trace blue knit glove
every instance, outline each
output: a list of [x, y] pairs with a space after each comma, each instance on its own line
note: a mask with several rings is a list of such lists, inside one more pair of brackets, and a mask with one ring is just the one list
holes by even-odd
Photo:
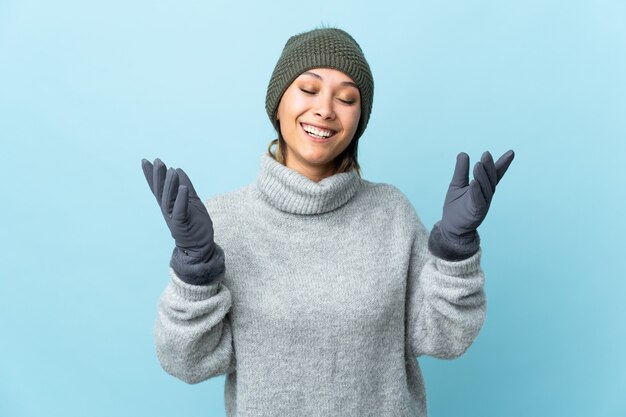
[[175, 247], [170, 264], [183, 281], [196, 285], [203, 285], [209, 283], [224, 270], [224, 259], [223, 250], [213, 241], [214, 234], [212, 221], [205, 206], [199, 198], [189, 178], [182, 169], [166, 168], [165, 164], [158, 157], [153, 164], [142, 158], [142, 168], [146, 179], [151, 190], [156, 198], [167, 225], [175, 242]]
[[483, 153], [480, 161], [475, 164], [473, 171], [474, 179], [469, 183], [469, 156], [464, 152], [458, 153], [455, 171], [446, 196], [441, 221], [435, 224], [429, 240], [429, 248], [435, 255], [444, 259], [456, 261], [468, 258], [477, 252], [479, 248], [480, 240], [476, 230], [486, 217], [497, 185], [506, 172], [514, 157], [514, 152], [510, 149], [494, 164], [492, 156], [488, 151]]

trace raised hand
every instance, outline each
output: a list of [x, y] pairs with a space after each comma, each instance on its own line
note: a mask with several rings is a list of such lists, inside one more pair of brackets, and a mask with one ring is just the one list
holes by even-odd
[[199, 198], [191, 182], [185, 172], [181, 169], [166, 168], [165, 164], [158, 157], [153, 164], [142, 158], [142, 167], [146, 180], [158, 203], [165, 220], [177, 247], [192, 263], [208, 261], [215, 249], [214, 234], [212, 221], [205, 206]]
[[487, 151], [482, 154], [481, 160], [474, 165], [473, 173], [474, 179], [469, 183], [469, 156], [462, 152], [458, 154], [454, 174], [445, 199], [442, 219], [439, 225], [442, 236], [447, 240], [456, 244], [465, 244], [474, 241], [477, 227], [483, 222], [489, 209], [497, 185], [506, 172], [514, 157], [514, 152], [510, 149], [494, 163], [491, 154]]

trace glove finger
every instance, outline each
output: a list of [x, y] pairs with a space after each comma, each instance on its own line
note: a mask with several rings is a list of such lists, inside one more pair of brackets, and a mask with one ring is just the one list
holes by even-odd
[[152, 193], [153, 193], [154, 196], [153, 177], [153, 166], [149, 161], [144, 158], [144, 159], [141, 160], [143, 173]]
[[482, 154], [481, 159], [483, 166], [488, 177], [491, 188], [494, 193], [496, 188], [497, 182], [497, 174], [491, 153], [487, 151]]
[[186, 173], [181, 169], [177, 167], [176, 172], [178, 173], [180, 184], [186, 186], [188, 189], [188, 194], [190, 198], [199, 198], [196, 192], [194, 187]]
[[482, 162], [477, 162], [474, 167], [473, 174], [475, 179], [479, 185], [487, 205], [489, 205], [491, 201], [494, 191], [491, 186], [487, 173]]
[[462, 152], [457, 155], [457, 157], [454, 174], [449, 187], [456, 187], [460, 188], [468, 186], [469, 181], [469, 157], [466, 153]]
[[153, 165], [153, 184], [154, 188], [153, 191], [158, 202], [162, 207], [162, 198], [163, 190], [166, 174], [166, 167], [164, 163], [158, 158], [156, 158]]
[[178, 176], [175, 170], [170, 167], [167, 171], [163, 192], [162, 200], [161, 205], [163, 213], [169, 217], [167, 218], [172, 218], [172, 212], [178, 190], [179, 183]]
[[178, 188], [177, 196], [173, 208], [172, 215], [172, 219], [180, 223], [186, 222], [188, 218], [188, 206], [189, 190], [187, 186], [181, 184]]
[[497, 173], [497, 181], [499, 182], [504, 175], [513, 160], [515, 155], [513, 150], [509, 150], [504, 154], [496, 161], [495, 166]]
[[486, 212], [487, 202], [483, 194], [480, 184], [476, 180], [472, 180], [469, 186], [470, 194], [473, 205], [470, 209], [476, 220], [480, 220], [476, 217], [482, 217], [482, 214]]

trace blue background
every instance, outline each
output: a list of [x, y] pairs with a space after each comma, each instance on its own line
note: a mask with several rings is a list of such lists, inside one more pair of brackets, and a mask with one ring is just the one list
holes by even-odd
[[509, 1], [305, 2], [115, 1], [59, 1], [5, 0], [0, 2], [0, 157], [2, 177], [0, 275], [0, 416], [223, 416], [223, 376], [190, 386], [166, 374], [157, 363], [152, 336], [157, 301], [168, 280], [168, 264], [173, 242], [140, 169], [140, 158], [161, 158], [166, 164], [185, 168], [203, 199], [253, 182], [261, 154], [275, 135], [264, 111], [266, 85], [287, 37], [323, 24], [344, 28], [358, 40], [371, 66], [376, 85], [372, 118], [359, 146], [364, 178], [397, 185], [410, 199], [428, 228], [438, 219], [458, 151], [466, 151], [474, 163], [485, 149], [497, 156], [513, 148], [517, 157], [499, 186], [487, 220], [480, 226], [489, 314], [479, 337], [465, 355], [453, 362], [422, 358], [431, 416], [626, 416], [626, 279], [624, 275], [626, 119], [626, 4], [622, 1]]

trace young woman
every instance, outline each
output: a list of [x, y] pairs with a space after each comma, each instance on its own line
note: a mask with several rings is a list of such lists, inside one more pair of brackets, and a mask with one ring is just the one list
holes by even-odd
[[170, 264], [170, 281], [159, 302], [155, 336], [158, 357], [165, 371], [191, 384], [219, 375], [226, 374], [225, 401], [228, 416], [426, 416], [425, 388], [416, 357], [423, 355], [452, 359], [464, 353], [479, 332], [486, 312], [477, 228], [484, 219], [496, 187], [514, 157], [510, 150], [495, 163], [487, 151], [473, 168], [474, 179], [469, 183], [469, 156], [460, 152], [444, 205], [442, 218], [428, 234], [408, 199], [393, 185], [370, 182], [361, 178], [357, 157], [357, 143], [367, 125], [373, 101], [373, 81], [369, 66], [357, 42], [341, 29], [321, 28], [289, 38], [269, 83], [265, 108], [279, 135], [262, 156], [257, 181], [236, 191], [201, 202], [184, 170], [168, 168], [159, 160], [142, 162], [144, 173], [176, 243]]

